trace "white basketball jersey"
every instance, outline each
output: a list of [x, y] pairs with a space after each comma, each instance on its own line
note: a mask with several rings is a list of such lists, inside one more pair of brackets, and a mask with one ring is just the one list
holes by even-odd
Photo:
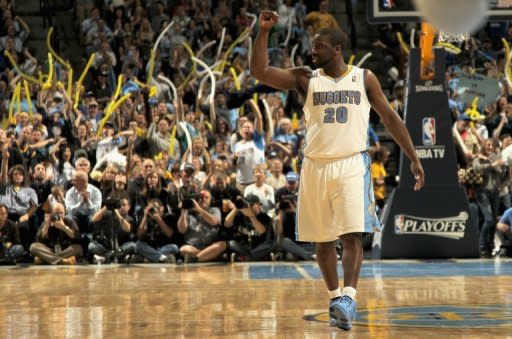
[[342, 77], [335, 79], [327, 75], [320, 69], [313, 71], [309, 84], [305, 104], [303, 109], [306, 121], [306, 133], [304, 149], [304, 155], [309, 158], [316, 159], [327, 159], [344, 158], [366, 150], [368, 146], [368, 136], [370, 104], [366, 92], [364, 78], [364, 69], [353, 66], [348, 66], [352, 68]]

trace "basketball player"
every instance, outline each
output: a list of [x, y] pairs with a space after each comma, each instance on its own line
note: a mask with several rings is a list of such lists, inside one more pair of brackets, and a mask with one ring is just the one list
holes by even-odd
[[[346, 65], [342, 56], [345, 34], [338, 29], [322, 29], [312, 40], [312, 59], [317, 69], [313, 71], [307, 68], [279, 69], [268, 65], [267, 45], [270, 29], [277, 23], [278, 14], [272, 11], [262, 11], [259, 18], [259, 30], [252, 53], [251, 72], [259, 81], [275, 88], [289, 90], [296, 89], [305, 98], [304, 109], [307, 130], [305, 138], [304, 155], [299, 192], [297, 235], [299, 241], [316, 242], [317, 260], [327, 287], [330, 300], [329, 312], [331, 325], [347, 330], [351, 329], [353, 320], [356, 316], [355, 296], [363, 257], [362, 242], [362, 232], [370, 232], [380, 226], [375, 214], [375, 206], [370, 174], [370, 160], [367, 150], [367, 145], [370, 107], [375, 109], [385, 126], [411, 162], [410, 168], [416, 179], [414, 190], [420, 190], [424, 183], [424, 172], [404, 123], [391, 107], [382, 91], [379, 81], [371, 71]], [[344, 273], [344, 288], [340, 291], [337, 270], [337, 259], [335, 243], [339, 236], [343, 246], [342, 264]]]

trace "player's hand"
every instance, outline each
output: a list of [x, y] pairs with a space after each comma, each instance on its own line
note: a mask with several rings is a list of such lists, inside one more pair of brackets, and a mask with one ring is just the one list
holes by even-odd
[[279, 16], [277, 12], [268, 10], [264, 10], [260, 13], [259, 18], [259, 28], [263, 30], [269, 30], [277, 23]]
[[421, 162], [418, 160], [414, 162], [411, 162], [410, 168], [416, 180], [416, 182], [414, 186], [414, 190], [417, 191], [421, 189], [424, 185], [424, 171], [422, 167]]

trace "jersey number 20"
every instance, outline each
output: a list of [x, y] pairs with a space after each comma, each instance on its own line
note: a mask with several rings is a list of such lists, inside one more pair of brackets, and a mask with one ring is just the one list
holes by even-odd
[[325, 109], [324, 116], [324, 123], [346, 123], [347, 121], [348, 111], [346, 107], [344, 106], [340, 106], [335, 110], [334, 108], [330, 107]]

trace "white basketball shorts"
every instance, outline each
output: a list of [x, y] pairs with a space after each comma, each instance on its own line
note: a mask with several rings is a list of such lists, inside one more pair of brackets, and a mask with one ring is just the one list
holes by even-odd
[[321, 160], [305, 158], [302, 165], [300, 180], [297, 213], [297, 227], [296, 232], [297, 240], [309, 242], [328, 242], [336, 240], [341, 235], [357, 232], [372, 232], [380, 229], [380, 224], [375, 211], [375, 202], [370, 170], [371, 161], [367, 152], [362, 152], [349, 157], [337, 160]]

